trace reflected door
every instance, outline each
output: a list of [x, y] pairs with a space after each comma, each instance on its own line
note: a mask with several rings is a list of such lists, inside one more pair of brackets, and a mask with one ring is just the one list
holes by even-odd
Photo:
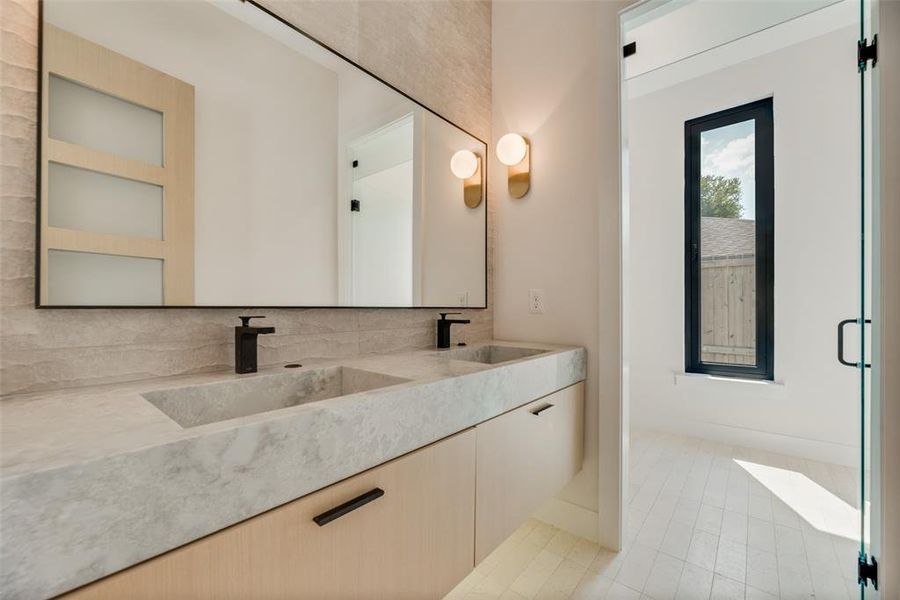
[[40, 205], [40, 305], [70, 306], [192, 305], [194, 301], [194, 86], [47, 23], [43, 33], [43, 111], [47, 118], [42, 131], [41, 150], [42, 183]]
[[413, 302], [414, 119], [411, 114], [373, 132], [351, 145], [354, 160], [351, 211], [351, 267], [352, 303], [356, 306], [412, 306]]

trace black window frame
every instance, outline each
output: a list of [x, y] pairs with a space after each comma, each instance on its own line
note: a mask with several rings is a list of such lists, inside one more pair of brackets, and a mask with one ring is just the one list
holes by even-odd
[[[774, 380], [774, 130], [772, 97], [685, 121], [685, 372], [749, 379]], [[756, 365], [746, 365], [703, 362], [701, 358], [700, 273], [701, 264], [700, 251], [700, 184], [701, 158], [700, 137], [702, 132], [742, 122], [755, 120], [755, 165], [756, 325]]]

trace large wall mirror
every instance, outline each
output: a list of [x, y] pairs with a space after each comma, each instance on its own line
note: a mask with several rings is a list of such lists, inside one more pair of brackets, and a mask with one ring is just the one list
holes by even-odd
[[[43, 0], [38, 287], [38, 306], [356, 307], [486, 307], [486, 144], [249, 1]], [[462, 150], [465, 180], [450, 160]]]

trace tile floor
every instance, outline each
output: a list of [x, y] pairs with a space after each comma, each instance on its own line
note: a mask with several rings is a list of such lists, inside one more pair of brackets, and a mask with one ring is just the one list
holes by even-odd
[[631, 436], [629, 501], [624, 548], [619, 554], [600, 549], [597, 545], [533, 519], [520, 528], [448, 595], [446, 600], [609, 599], [667, 600], [672, 599], [802, 599], [847, 600], [858, 597], [855, 578], [856, 536], [856, 471], [850, 468], [652, 431], [635, 431]]

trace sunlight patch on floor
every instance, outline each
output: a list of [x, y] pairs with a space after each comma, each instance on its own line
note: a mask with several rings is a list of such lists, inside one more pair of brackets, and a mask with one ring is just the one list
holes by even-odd
[[813, 527], [820, 531], [855, 541], [860, 540], [860, 515], [858, 510], [805, 475], [798, 472], [742, 460], [734, 459], [734, 461]]

